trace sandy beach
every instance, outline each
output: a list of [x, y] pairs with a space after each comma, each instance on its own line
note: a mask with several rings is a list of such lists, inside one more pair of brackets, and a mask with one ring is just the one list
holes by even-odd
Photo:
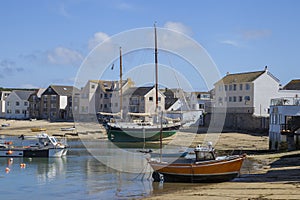
[[[168, 142], [190, 144], [193, 146], [202, 142], [209, 137], [217, 140], [215, 147], [220, 152], [224, 151], [229, 152], [235, 150], [248, 153], [247, 159], [242, 169], [240, 177], [229, 182], [210, 184], [186, 184], [175, 191], [174, 189], [170, 190], [164, 188], [163, 192], [157, 192], [146, 198], [155, 200], [162, 199], [241, 199], [300, 199], [300, 151], [274, 153], [265, 153], [268, 149], [268, 137], [258, 134], [250, 134], [230, 132], [219, 134], [215, 133], [203, 134], [199, 134], [184, 132], [180, 132]], [[31, 128], [36, 127], [46, 128], [49, 135], [65, 135], [68, 137], [82, 137], [104, 136], [105, 134], [99, 130], [99, 126], [88, 125], [84, 128], [88, 127], [90, 131], [97, 134], [88, 134], [78, 131], [77, 126], [75, 131], [61, 131], [61, 128], [66, 128], [75, 126], [73, 122], [50, 122], [43, 120], [29, 121], [7, 120], [0, 119], [0, 123], [10, 125], [7, 127], [1, 127], [0, 132], [0, 136], [9, 135], [13, 135], [18, 136], [22, 134], [27, 135], [34, 135], [37, 133], [31, 131]], [[190, 136], [194, 138], [190, 142]], [[168, 187], [167, 183], [162, 187]], [[77, 132], [79, 132], [79, 136], [76, 135]]]

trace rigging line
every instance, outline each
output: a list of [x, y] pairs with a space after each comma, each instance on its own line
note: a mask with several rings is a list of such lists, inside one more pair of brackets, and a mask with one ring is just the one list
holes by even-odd
[[[182, 88], [181, 88], [179, 80], [175, 72], [175, 70], [174, 71], [172, 70], [173, 73], [175, 77], [176, 81], [178, 85], [178, 88], [182, 90], [179, 90], [179, 91], [181, 94], [185, 104], [186, 104], [188, 110], [190, 110], [190, 107], [187, 101]], [[170, 56], [167, 54], [168, 61], [170, 66], [171, 66], [172, 69], [175, 69], [173, 66], [171, 62]]]

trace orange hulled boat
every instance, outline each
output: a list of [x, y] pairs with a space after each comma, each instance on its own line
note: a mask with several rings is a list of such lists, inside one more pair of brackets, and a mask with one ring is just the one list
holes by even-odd
[[244, 160], [245, 160], [246, 155], [236, 155], [217, 157], [215, 156], [215, 152], [211, 145], [207, 147], [202, 147], [198, 145], [194, 150], [195, 155], [189, 158], [179, 158], [172, 162], [162, 161], [159, 159], [155, 159], [153, 158], [149, 159], [149, 163], [154, 171], [152, 175], [154, 181], [175, 182], [219, 182], [228, 181], [233, 179], [238, 176]]

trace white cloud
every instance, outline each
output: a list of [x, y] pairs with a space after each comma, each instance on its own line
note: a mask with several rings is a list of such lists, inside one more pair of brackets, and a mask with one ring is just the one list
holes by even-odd
[[77, 64], [77, 63], [82, 61], [83, 60], [83, 56], [78, 52], [74, 50], [71, 50], [67, 48], [63, 47], [58, 47], [53, 50], [47, 53], [47, 58], [49, 62], [53, 64], [64, 65]]
[[164, 28], [170, 29], [176, 31], [187, 35], [191, 35], [192, 33], [191, 29], [183, 24], [179, 22], [174, 22], [168, 21], [170, 22], [166, 22], [164, 26]]
[[90, 51], [92, 49], [94, 48], [100, 43], [108, 39], [109, 39], [109, 37], [106, 33], [102, 32], [98, 32], [94, 34], [93, 38], [90, 39], [88, 43], [88, 47]]
[[238, 42], [231, 40], [225, 40], [221, 41], [222, 44], [231, 45], [229, 46], [239, 47], [239, 46]]

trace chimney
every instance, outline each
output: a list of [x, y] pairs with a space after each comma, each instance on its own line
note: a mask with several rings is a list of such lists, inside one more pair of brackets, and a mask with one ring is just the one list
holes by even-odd
[[268, 69], [268, 67], [266, 65], [264, 71], [267, 71]]
[[227, 72], [226, 75], [229, 75], [231, 73]]

